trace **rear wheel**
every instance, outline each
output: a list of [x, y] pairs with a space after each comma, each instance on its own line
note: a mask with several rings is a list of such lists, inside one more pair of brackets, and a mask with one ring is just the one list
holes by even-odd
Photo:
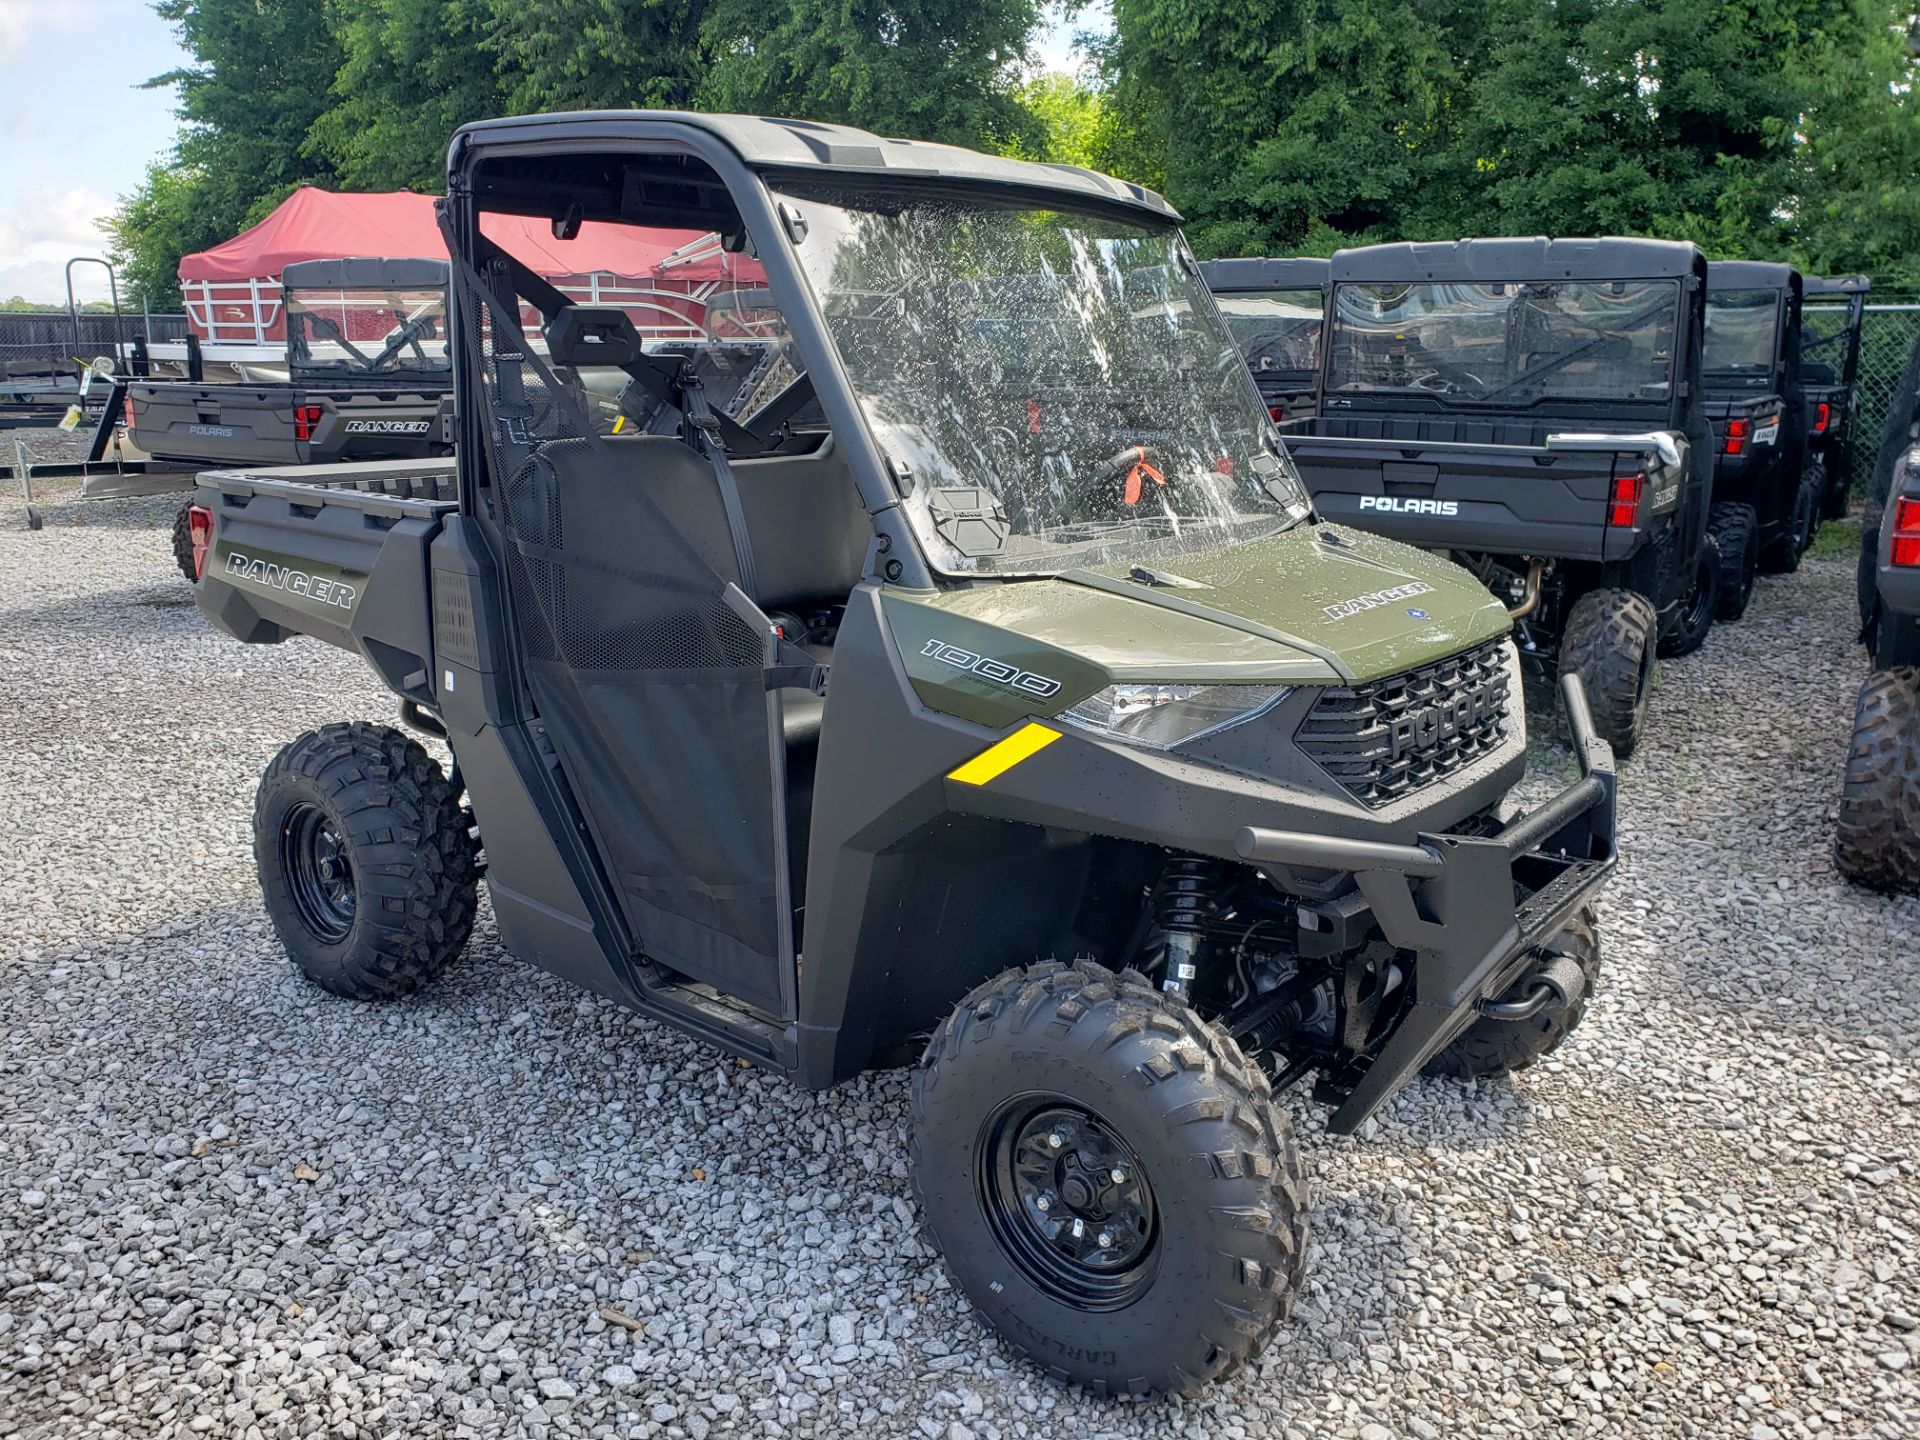
[[254, 816], [256, 864], [269, 916], [290, 957], [309, 979], [336, 994], [360, 1000], [409, 995], [435, 977], [462, 949], [472, 928], [477, 902], [477, 862], [468, 819], [439, 765], [411, 738], [388, 727], [356, 723], [331, 725], [304, 735], [284, 748], [265, 771], [257, 793]]
[[1424, 1074], [1465, 1079], [1500, 1076], [1524, 1069], [1559, 1046], [1582, 1020], [1602, 963], [1597, 920], [1591, 907], [1586, 907], [1564, 932], [1541, 948], [1547, 953], [1570, 956], [1580, 965], [1587, 985], [1573, 1005], [1550, 1005], [1531, 1018], [1518, 1021], [1478, 1018], [1456, 1039], [1427, 1063]]
[[1712, 505], [1709, 514], [1708, 532], [1714, 539], [1722, 569], [1715, 618], [1724, 622], [1738, 621], [1744, 615], [1753, 595], [1758, 569], [1758, 520], [1756, 511], [1747, 504], [1723, 502]]
[[1223, 1031], [1130, 971], [1118, 975], [1086, 961], [1006, 972], [968, 995], [933, 1036], [913, 1077], [911, 1177], [930, 1231], [963, 1291], [1008, 1344], [1054, 1374], [1103, 1394], [1192, 1393], [1257, 1356], [1286, 1316], [1301, 1282], [1306, 1244], [1305, 1183], [1287, 1120], [1274, 1105], [1268, 1080]]
[[1559, 674], [1576, 673], [1581, 678], [1597, 731], [1609, 741], [1618, 757], [1629, 757], [1639, 742], [1652, 687], [1657, 615], [1650, 601], [1633, 591], [1610, 588], [1587, 592], [1571, 608], [1560, 639]]
[[1811, 548], [1825, 517], [1829, 478], [1825, 465], [1819, 459], [1811, 459], [1808, 464], [1802, 483], [1808, 507], [1807, 522], [1801, 546], [1802, 557]]
[[1845, 875], [1872, 888], [1890, 891], [1920, 890], [1920, 695], [1920, 669], [1875, 670], [1859, 690], [1844, 777], [1835, 846], [1836, 867]]
[[1721, 579], [1721, 561], [1716, 540], [1710, 532], [1704, 535], [1696, 558], [1693, 586], [1689, 598], [1671, 623], [1659, 633], [1657, 650], [1660, 657], [1675, 658], [1693, 653], [1704, 641], [1712, 627], [1718, 602]]
[[198, 580], [193, 550], [189, 504], [182, 505], [176, 516], [172, 530], [172, 550], [177, 566], [189, 584], [196, 584]]

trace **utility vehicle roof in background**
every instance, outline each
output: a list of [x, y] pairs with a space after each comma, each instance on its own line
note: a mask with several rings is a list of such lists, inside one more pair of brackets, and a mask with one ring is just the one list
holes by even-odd
[[1801, 278], [1795, 268], [1784, 263], [1744, 260], [1715, 260], [1708, 263], [1708, 289], [1778, 289], [1798, 288]]
[[1162, 219], [1180, 219], [1164, 198], [1150, 189], [1077, 167], [1015, 160], [937, 143], [883, 137], [850, 127], [793, 119], [653, 110], [567, 112], [486, 120], [463, 126], [453, 139], [456, 156], [463, 141], [482, 148], [521, 140], [607, 142], [643, 137], [656, 126], [670, 125], [707, 132], [728, 146], [747, 166], [757, 170], [805, 170], [838, 172], [849, 177], [948, 180], [1056, 190], [1088, 199], [1142, 210]]
[[1310, 257], [1267, 258], [1251, 257], [1204, 261], [1200, 267], [1203, 278], [1210, 289], [1220, 293], [1280, 289], [1318, 288], [1325, 284], [1330, 272], [1330, 261], [1324, 258]]
[[1871, 292], [1872, 284], [1870, 278], [1864, 275], [1831, 277], [1803, 276], [1803, 295], [1830, 294], [1863, 295]]
[[422, 258], [353, 257], [340, 259], [317, 259], [290, 263], [282, 270], [282, 282], [285, 287], [296, 289], [329, 288], [390, 288], [445, 289], [448, 277], [448, 264], [445, 260]]
[[1446, 283], [1488, 283], [1506, 280], [1597, 280], [1681, 277], [1694, 273], [1702, 254], [1692, 243], [1621, 237], [1561, 239], [1528, 237], [1386, 244], [1340, 250], [1331, 259], [1333, 282], [1376, 283], [1431, 281]]

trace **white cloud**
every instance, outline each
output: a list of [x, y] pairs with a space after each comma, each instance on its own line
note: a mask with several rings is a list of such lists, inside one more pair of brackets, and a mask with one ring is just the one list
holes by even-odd
[[[98, 224], [116, 208], [112, 198], [85, 187], [64, 190], [38, 189], [26, 191], [12, 210], [0, 214], [0, 299], [17, 294], [36, 300], [65, 301], [64, 266], [74, 256], [104, 256], [108, 239]], [[108, 298], [107, 274], [99, 265], [75, 266], [74, 281], [76, 297], [83, 300]]]
[[[0, 0], [0, 59], [8, 59], [25, 45], [29, 31], [37, 27], [70, 27], [87, 20], [89, 7], [76, 0]], [[93, 18], [97, 21], [99, 17], [96, 10]]]

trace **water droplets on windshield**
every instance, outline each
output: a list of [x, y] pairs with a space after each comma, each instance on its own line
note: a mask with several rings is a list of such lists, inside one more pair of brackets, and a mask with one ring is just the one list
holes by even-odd
[[806, 240], [796, 248], [876, 440], [906, 479], [904, 503], [936, 566], [951, 572], [1049, 573], [1084, 565], [1152, 562], [1273, 534], [1306, 512], [1305, 500], [1287, 462], [1269, 445], [1270, 426], [1238, 353], [1172, 227], [959, 200], [810, 191], [788, 197], [807, 218]]

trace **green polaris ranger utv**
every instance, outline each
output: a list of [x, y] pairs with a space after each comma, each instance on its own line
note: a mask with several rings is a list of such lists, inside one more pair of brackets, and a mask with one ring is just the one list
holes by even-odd
[[[1601, 960], [1591, 901], [1615, 862], [1612, 758], [1568, 683], [1581, 778], [1525, 815], [1506, 802], [1526, 763], [1517, 659], [1505, 609], [1462, 569], [1415, 549], [1317, 520], [1165, 201], [1110, 177], [791, 120], [627, 111], [472, 124], [454, 138], [443, 218], [453, 265], [458, 440], [447, 498], [384, 494], [378, 475], [306, 484], [242, 473], [204, 477], [213, 543], [197, 598], [215, 624], [248, 643], [308, 634], [360, 652], [399, 698], [404, 722], [448, 742], [450, 773], [400, 729], [336, 724], [294, 740], [268, 768], [255, 799], [256, 858], [270, 916], [299, 968], [342, 996], [399, 997], [428, 982], [467, 942], [482, 865], [502, 943], [518, 956], [812, 1088], [912, 1064], [911, 1170], [927, 1228], [971, 1301], [1017, 1351], [1102, 1393], [1190, 1392], [1258, 1354], [1285, 1318], [1306, 1261], [1307, 1194], [1278, 1089], [1315, 1074], [1335, 1133], [1351, 1132], [1414, 1075], [1494, 1076], [1532, 1063], [1580, 1021]], [[487, 236], [499, 213], [548, 218], [560, 255], [584, 221], [714, 236], [787, 380], [710, 397], [695, 363], [643, 347], [626, 310], [574, 304]], [[678, 425], [626, 425], [669, 403]]]

